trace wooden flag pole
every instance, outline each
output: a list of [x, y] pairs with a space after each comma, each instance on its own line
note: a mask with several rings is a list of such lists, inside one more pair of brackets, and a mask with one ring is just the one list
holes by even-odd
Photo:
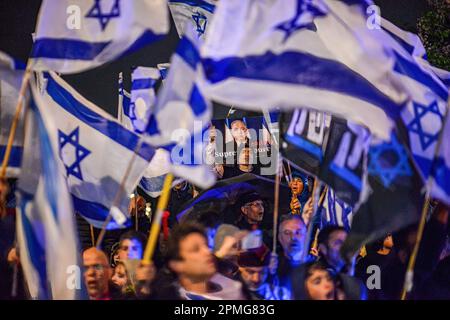
[[[144, 138], [140, 137], [137, 144], [132, 157], [129, 163], [118, 190], [115, 195], [111, 208], [116, 207], [120, 201], [121, 196], [123, 196], [122, 191], [124, 189], [125, 183], [131, 171], [131, 169], [137, 157], [139, 151], [143, 143], [143, 139]], [[99, 235], [97, 239], [96, 247], [100, 250], [100, 247], [106, 232], [106, 229], [109, 223], [113, 218], [110, 210], [103, 224]]]
[[430, 202], [430, 198], [427, 191], [427, 195], [425, 199], [425, 202], [422, 209], [421, 217], [417, 233], [417, 238], [411, 255], [409, 260], [404, 283], [401, 296], [401, 300], [406, 300], [407, 293], [411, 291], [413, 286], [414, 270], [415, 264], [423, 235], [423, 232], [425, 227], [427, 214], [429, 209]]
[[278, 216], [279, 198], [280, 176], [279, 159], [281, 158], [278, 154], [277, 165], [275, 182], [274, 199], [274, 204], [273, 225], [273, 236], [272, 253], [275, 254], [276, 252], [277, 242]]
[[95, 246], [95, 242], [94, 229], [92, 224], [90, 224], [90, 230], [91, 240], [92, 246]]
[[173, 180], [173, 174], [168, 173], [165, 178], [163, 189], [157, 205], [157, 209], [156, 213], [155, 218], [152, 222], [149, 237], [144, 253], [142, 261], [143, 264], [150, 264], [152, 260], [160, 231], [161, 221], [163, 213], [167, 206], [171, 192], [171, 188]]
[[9, 134], [7, 144], [0, 171], [0, 179], [4, 179], [6, 175], [7, 166], [10, 158], [12, 147], [17, 129], [17, 128], [22, 111], [24, 103], [25, 94], [28, 87], [30, 76], [31, 78], [31, 69], [29, 61], [24, 75], [22, 79], [21, 86], [19, 93], [18, 101], [17, 101], [15, 114], [13, 120]]
[[[429, 210], [430, 200], [430, 191], [432, 187], [433, 177], [430, 175], [427, 180], [426, 187], [426, 192], [425, 201], [422, 210], [420, 221], [418, 228], [416, 240], [412, 253], [409, 260], [404, 283], [401, 296], [401, 300], [406, 300], [407, 296], [407, 293], [411, 291], [413, 287], [414, 273], [414, 269], [421, 241], [422, 241], [423, 233], [425, 227], [427, 214]], [[449, 117], [450, 107], [450, 101], [448, 101], [447, 106], [447, 110], [444, 119], [442, 123], [442, 131], [439, 136], [434, 152], [434, 159], [437, 159], [441, 145], [443, 141], [444, 131]], [[430, 171], [432, 173], [436, 162], [435, 160]], [[415, 164], [414, 160], [411, 161]], [[411, 159], [413, 157], [410, 155]]]

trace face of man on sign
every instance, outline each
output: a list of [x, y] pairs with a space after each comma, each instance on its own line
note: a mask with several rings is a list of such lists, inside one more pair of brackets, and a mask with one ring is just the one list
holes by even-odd
[[231, 123], [231, 133], [236, 143], [243, 143], [245, 142], [247, 138], [248, 130], [244, 122], [239, 120], [237, 120]]

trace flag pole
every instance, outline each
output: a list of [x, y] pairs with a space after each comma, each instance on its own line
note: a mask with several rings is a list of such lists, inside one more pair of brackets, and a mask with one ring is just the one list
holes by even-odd
[[5, 178], [6, 174], [7, 165], [9, 161], [11, 153], [12, 147], [17, 129], [18, 124], [23, 107], [26, 90], [27, 90], [31, 73], [31, 65], [29, 60], [26, 69], [24, 75], [22, 79], [21, 86], [19, 93], [18, 101], [17, 101], [15, 114], [13, 120], [9, 134], [7, 144], [0, 171], [0, 180]]
[[94, 229], [92, 224], [90, 224], [90, 230], [91, 240], [92, 246], [95, 246], [95, 242]]
[[277, 168], [275, 181], [274, 200], [274, 204], [273, 225], [273, 235], [272, 254], [276, 254], [277, 241], [278, 217], [279, 198], [280, 176], [280, 170], [279, 166], [280, 162], [280, 156], [278, 153], [277, 162]]
[[162, 193], [158, 201], [156, 214], [151, 227], [148, 240], [146, 246], [142, 260], [143, 264], [150, 264], [152, 260], [154, 253], [158, 237], [160, 233], [161, 221], [163, 213], [167, 206], [171, 191], [171, 188], [173, 180], [173, 174], [168, 173], [165, 178]]
[[118, 204], [122, 195], [125, 183], [130, 173], [132, 167], [137, 157], [138, 152], [143, 144], [143, 140], [140, 136], [138, 142], [129, 163], [118, 190], [117, 191], [110, 210], [102, 226], [101, 231], [97, 239], [96, 248], [100, 249], [101, 244], [105, 235], [107, 226], [112, 219], [111, 209], [114, 207], [117, 207]]
[[134, 209], [135, 213], [135, 230], [138, 231], [138, 211], [137, 204], [138, 206], [137, 196], [138, 198], [137, 190], [135, 190], [134, 193], [134, 197], [135, 211]]
[[406, 300], [407, 293], [411, 291], [413, 287], [414, 269], [421, 241], [423, 236], [423, 232], [425, 227], [427, 214], [429, 209], [430, 199], [427, 191], [427, 195], [423, 206], [422, 211], [420, 222], [417, 233], [416, 241], [411, 255], [409, 260], [401, 296], [401, 300]]
[[[422, 210], [420, 221], [418, 228], [415, 244], [411, 255], [408, 264], [401, 296], [401, 300], [406, 300], [408, 293], [412, 290], [414, 283], [414, 269], [421, 241], [422, 241], [423, 233], [425, 227], [427, 214], [429, 210], [430, 200], [430, 194], [432, 186], [432, 178], [431, 173], [427, 180], [426, 185], [426, 192], [425, 201]], [[450, 101], [448, 101], [447, 106], [447, 110], [444, 119], [442, 123], [442, 131], [440, 135], [436, 144], [434, 155], [434, 160], [430, 172], [433, 172], [434, 167], [436, 163], [436, 159], [438, 156], [441, 145], [443, 141], [444, 132], [445, 130], [449, 115]], [[413, 157], [412, 159], [413, 164], [415, 164]]]

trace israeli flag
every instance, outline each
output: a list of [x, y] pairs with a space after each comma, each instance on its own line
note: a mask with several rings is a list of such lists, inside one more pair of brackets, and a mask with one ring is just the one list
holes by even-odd
[[[418, 36], [404, 31], [400, 29], [385, 19], [382, 19], [382, 27], [385, 32], [385, 42], [390, 44], [394, 50], [395, 58], [394, 73], [400, 80], [404, 89], [408, 92], [409, 100], [401, 115], [402, 120], [407, 130], [409, 139], [409, 146], [422, 178], [426, 182], [431, 175], [434, 182], [434, 190], [439, 190], [435, 196], [449, 203], [450, 196], [450, 154], [446, 155], [446, 138], [444, 130], [445, 118], [448, 113], [449, 91], [448, 86], [444, 83], [447, 72], [433, 67], [426, 61], [425, 49]], [[443, 133], [442, 152], [436, 160], [438, 141]], [[435, 163], [438, 168], [432, 168]]]
[[350, 231], [352, 221], [353, 217], [353, 210], [351, 206], [347, 204], [343, 201], [336, 197], [334, 190], [329, 187], [325, 196], [324, 201], [322, 208], [322, 220], [324, 225], [335, 225], [344, 227], [348, 231]]
[[163, 35], [167, 34], [170, 28], [166, 0], [85, 0], [81, 1], [65, 0], [44, 0], [41, 6], [37, 24], [35, 40], [31, 54], [33, 70], [52, 70], [62, 73], [75, 73], [96, 67], [138, 50], [144, 46], [161, 39]]
[[27, 115], [27, 119], [22, 170], [16, 191], [17, 203], [16, 232], [20, 253], [20, 260], [30, 294], [32, 299], [79, 299], [80, 288], [75, 281], [68, 281], [70, 274], [76, 274], [80, 267], [78, 240], [71, 197], [64, 174], [65, 170], [58, 156], [57, 140], [52, 138], [53, 133], [58, 130], [56, 123], [49, 118], [44, 119], [33, 102]]
[[129, 118], [128, 122], [133, 126], [127, 128], [137, 133], [144, 133], [148, 120], [150, 116], [151, 110], [155, 102], [155, 85], [160, 76], [158, 69], [154, 68], [141, 67], [137, 67], [132, 74], [131, 97], [130, 104], [128, 109], [129, 113], [124, 115]]
[[[65, 168], [65, 174], [74, 205], [75, 210], [81, 214], [88, 222], [97, 228], [101, 228], [110, 210], [114, 220], [108, 225], [108, 229], [124, 227], [129, 223], [128, 209], [128, 195], [132, 193], [153, 156], [154, 152], [153, 148], [141, 140], [139, 136], [120, 125], [117, 120], [83, 97], [58, 76], [50, 72], [46, 77], [46, 85], [41, 94], [34, 86], [33, 94], [42, 117], [55, 124], [55, 130], [49, 132], [51, 138], [58, 147], [59, 157]], [[130, 171], [126, 180], [122, 185], [122, 181], [127, 171]], [[134, 158], [133, 166], [129, 167], [130, 162]], [[118, 195], [118, 201], [114, 200]]]
[[212, 111], [211, 104], [203, 96], [201, 91], [195, 82], [197, 75], [201, 68], [199, 52], [199, 40], [192, 29], [188, 29], [179, 44], [175, 53], [172, 57], [170, 70], [165, 83], [158, 94], [157, 101], [146, 131], [146, 141], [156, 147], [164, 148], [170, 153], [171, 171], [174, 175], [186, 179], [202, 188], [212, 187], [215, 181], [215, 177], [205, 160], [206, 154], [205, 149], [208, 136], [207, 128], [209, 127]]
[[[4, 159], [6, 149], [11, 128], [16, 109], [21, 84], [24, 73], [23, 70], [26, 67], [18, 61], [1, 52], [0, 53], [0, 162]], [[22, 112], [13, 142], [9, 160], [7, 164], [6, 173], [6, 178], [15, 178], [19, 175], [23, 150], [23, 141], [24, 119], [25, 108], [22, 108]]]
[[325, 112], [365, 125], [375, 134], [388, 140], [395, 121], [399, 116], [406, 97], [392, 76], [393, 58], [380, 40], [378, 32], [367, 29], [364, 1], [293, 0], [260, 1], [242, 0], [218, 1], [209, 32], [215, 37], [207, 37], [201, 51], [204, 76], [198, 83], [207, 98], [229, 105], [238, 105], [243, 108], [257, 110], [307, 108]]
[[[154, 156], [146, 169], [139, 183], [139, 187], [148, 195], [154, 198], [158, 197], [162, 191], [166, 175], [170, 172], [170, 155], [168, 151], [159, 147], [155, 152]], [[134, 126], [130, 116], [131, 112], [131, 94], [124, 89], [122, 72], [120, 73], [118, 86], [119, 88], [119, 94], [118, 115], [120, 123], [130, 130], [140, 134], [139, 129]], [[154, 98], [154, 87], [150, 90], [144, 90], [143, 94], [151, 104], [153, 108]], [[147, 69], [151, 69], [152, 77], [148, 79], [156, 79], [160, 77], [160, 72], [156, 69], [158, 73], [154, 74], [154, 68], [145, 68]], [[180, 179], [176, 179], [173, 184], [180, 183]]]
[[205, 38], [207, 29], [214, 12], [216, 0], [169, 0], [169, 7], [175, 23], [176, 29], [181, 38], [184, 33], [185, 26], [191, 27], [190, 26], [194, 27], [198, 37]]

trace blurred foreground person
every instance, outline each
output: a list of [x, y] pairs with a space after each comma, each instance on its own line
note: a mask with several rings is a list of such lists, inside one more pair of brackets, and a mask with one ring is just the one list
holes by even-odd
[[[244, 298], [241, 283], [230, 279], [218, 273], [217, 271], [215, 258], [208, 246], [207, 238], [202, 227], [193, 223], [187, 222], [177, 226], [171, 234], [168, 243], [166, 262], [166, 268], [160, 271], [153, 282], [148, 298], [160, 300], [240, 300]], [[170, 275], [166, 272], [170, 270]]]
[[249, 292], [251, 300], [290, 300], [290, 292], [287, 288], [281, 287], [273, 283], [269, 274], [269, 268], [271, 257], [270, 251], [264, 244], [258, 248], [241, 251], [238, 256], [238, 261], [240, 277], [241, 281], [245, 284], [246, 288]]

